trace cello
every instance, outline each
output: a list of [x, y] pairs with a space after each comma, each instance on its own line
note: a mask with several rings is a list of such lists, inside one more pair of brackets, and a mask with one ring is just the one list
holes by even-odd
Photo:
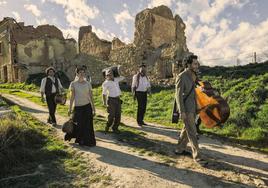
[[195, 89], [196, 95], [196, 99], [198, 107], [199, 116], [204, 125], [208, 128], [212, 128], [217, 126], [221, 126], [229, 117], [230, 113], [230, 109], [228, 104], [227, 101], [222, 98], [217, 90], [211, 86], [211, 84], [207, 81], [200, 81], [200, 80], [196, 82], [198, 86]]

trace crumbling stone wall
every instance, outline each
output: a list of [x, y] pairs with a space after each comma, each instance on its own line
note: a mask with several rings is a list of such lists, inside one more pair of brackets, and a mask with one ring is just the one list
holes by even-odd
[[[133, 75], [137, 72], [139, 64], [144, 63], [147, 65], [148, 74], [153, 83], [158, 84], [166, 84], [174, 82], [171, 77], [175, 75], [174, 61], [181, 60], [188, 51], [185, 34], [185, 25], [179, 15], [173, 16], [172, 12], [167, 6], [160, 6], [150, 9], [146, 9], [137, 14], [135, 20], [135, 30], [133, 43], [127, 45], [115, 37], [112, 42], [100, 39], [92, 30], [92, 26], [84, 26], [79, 29], [78, 54], [76, 48], [76, 42], [73, 40], [68, 40], [64, 39], [61, 31], [54, 26], [46, 25], [35, 28], [32, 26], [26, 26], [22, 23], [17, 24], [10, 24], [10, 28], [13, 32], [12, 40], [17, 41], [8, 46], [9, 51], [7, 56], [3, 57], [0, 56], [0, 61], [1, 77], [3, 70], [3, 66], [8, 67], [10, 75], [14, 75], [14, 63], [18, 69], [26, 75], [39, 72], [43, 72], [47, 66], [52, 65], [58, 69], [66, 72], [70, 79], [73, 79], [75, 66], [80, 65], [86, 65], [89, 69], [92, 79], [94, 85], [103, 82], [102, 69], [112, 65], [122, 65], [122, 74], [127, 77], [127, 82], [130, 83]], [[27, 71], [21, 68], [30, 67]], [[1, 21], [0, 23], [0, 33], [1, 31]]]
[[112, 43], [108, 41], [97, 38], [99, 37], [93, 32], [92, 31], [92, 27], [90, 26], [86, 26], [79, 29], [79, 53], [83, 53], [85, 54], [92, 55], [102, 60], [108, 60], [108, 56], [109, 56], [112, 45]]
[[142, 46], [146, 40], [151, 46], [152, 46], [156, 48], [160, 46], [165, 43], [170, 43], [174, 40], [176, 39], [176, 21], [173, 17], [171, 10], [168, 7], [162, 6], [151, 9], [146, 9], [138, 14], [137, 15], [135, 21], [135, 28], [136, 28], [134, 36], [134, 44], [137, 46]]
[[65, 40], [64, 39], [62, 32], [56, 27], [52, 25], [42, 25], [38, 26], [35, 28], [32, 26], [24, 26], [24, 23], [20, 21], [19, 25], [15, 24], [12, 25], [13, 29], [13, 38], [16, 42], [21, 43], [26, 43], [30, 40], [38, 39], [43, 37], [56, 38], [61, 40]]
[[12, 74], [12, 68], [11, 64], [12, 60], [11, 53], [11, 44], [9, 41], [9, 31], [8, 33], [10, 21], [8, 20], [4, 20], [0, 22], [0, 34], [1, 38], [0, 39], [1, 45], [0, 64], [0, 82], [8, 82], [13, 81]]
[[112, 50], [114, 50], [118, 48], [121, 48], [127, 45], [118, 38], [114, 38], [112, 41]]
[[69, 40], [61, 40], [57, 38], [49, 38], [45, 37], [40, 39], [31, 40], [24, 44], [17, 44], [17, 54], [18, 62], [22, 63], [27, 67], [31, 67], [24, 74], [34, 74], [39, 72], [43, 72], [49, 66], [53, 66], [60, 70], [64, 69], [67, 63], [70, 63], [71, 59], [75, 57], [77, 53], [76, 45], [75, 41]]
[[[24, 23], [16, 24], [12, 18], [4, 18], [4, 20], [0, 22], [0, 32], [6, 39], [1, 39], [5, 48], [5, 55], [0, 55], [0, 71], [1, 80], [12, 82], [21, 82], [25, 81], [30, 74], [34, 74], [43, 72], [47, 67], [52, 65], [59, 70], [63, 70], [71, 61], [77, 54], [77, 50], [76, 41], [72, 39], [64, 39], [62, 32], [54, 26], [48, 25], [42, 25], [35, 28], [32, 26], [24, 26]], [[7, 79], [5, 78], [7, 74]]]
[[152, 82], [156, 84], [169, 84], [173, 83], [173, 79], [170, 79], [175, 75], [173, 62], [177, 60], [182, 59], [185, 53], [188, 53], [188, 49], [186, 44], [185, 29], [185, 25], [182, 20], [177, 14], [174, 18], [170, 9], [165, 6], [160, 6], [152, 9], [146, 9], [137, 14], [135, 21], [135, 30], [134, 43], [117, 49], [113, 47], [110, 53], [109, 60], [110, 64], [118, 64], [122, 65], [123, 73], [126, 74], [128, 82], [130, 83], [132, 76], [137, 70], [138, 65], [142, 63], [147, 64], [148, 74]]

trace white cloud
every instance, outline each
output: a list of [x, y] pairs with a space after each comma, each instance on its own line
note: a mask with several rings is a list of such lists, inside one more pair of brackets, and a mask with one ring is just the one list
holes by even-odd
[[215, 36], [216, 32], [216, 29], [214, 28], [209, 27], [206, 25], [202, 26], [199, 26], [194, 29], [194, 34], [192, 36], [191, 41], [190, 41], [192, 45], [197, 46], [201, 43], [204, 38], [207, 38]]
[[249, 0], [223, 0], [225, 1], [220, 0], [216, 0], [212, 1], [208, 0], [191, 0], [187, 1], [178, 1], [176, 2], [176, 6], [175, 13], [180, 15], [181, 17], [185, 19], [189, 16], [196, 18], [194, 19], [199, 19], [204, 23], [210, 23], [214, 22], [217, 17], [228, 7], [231, 7], [240, 9], [244, 6], [249, 3]]
[[186, 18], [184, 17], [190, 16], [194, 17], [199, 16], [200, 13], [205, 10], [209, 9], [209, 0], [191, 0], [189, 1], [184, 2], [178, 1], [176, 4], [176, 6], [175, 13], [180, 15], [181, 17]]
[[171, 6], [174, 1], [175, 0], [151, 0], [149, 4], [148, 5], [149, 8], [151, 8], [162, 5], [167, 5], [165, 6], [171, 7]]
[[130, 21], [134, 20], [134, 17], [130, 15], [129, 11], [127, 10], [123, 10], [123, 11], [117, 14], [114, 14], [114, 17], [117, 24], [122, 24], [122, 25], [126, 24], [126, 23], [129, 19]]
[[60, 29], [62, 32], [64, 37], [67, 38], [72, 38], [76, 40], [77, 42], [78, 40], [78, 28], [70, 27], [72, 28], [68, 28], [66, 29], [60, 28]]
[[122, 41], [127, 44], [131, 43], [132, 41], [127, 37], [122, 37]]
[[36, 21], [37, 25], [44, 25], [48, 24], [48, 21], [44, 18], [40, 19], [36, 18]]
[[21, 21], [21, 17], [19, 13], [14, 11], [12, 11], [12, 13], [16, 21], [19, 21], [17, 22]]
[[[263, 55], [268, 52], [268, 19], [256, 25], [253, 25], [247, 22], [241, 22], [236, 28], [232, 30], [227, 26], [229, 21], [224, 19], [222, 19], [217, 27], [222, 28], [210, 37], [205, 37], [203, 40], [202, 45], [199, 46], [194, 43], [197, 39], [193, 38], [188, 42], [188, 46], [191, 51], [199, 55], [204, 64], [212, 66], [215, 65], [235, 65], [237, 60], [239, 58], [243, 65], [252, 61], [252, 56], [253, 52], [257, 52], [257, 56], [267, 58], [267, 55]], [[200, 27], [198, 31], [202, 33], [202, 34], [211, 32], [209, 28]]]
[[123, 11], [117, 14], [114, 14], [114, 18], [116, 23], [120, 25], [122, 27], [120, 27], [124, 34], [127, 34], [127, 28], [126, 28], [128, 20], [129, 21], [134, 21], [134, 17], [130, 15], [129, 11], [127, 10], [123, 10]]
[[108, 31], [104, 31], [98, 28], [95, 28], [93, 25], [92, 27], [92, 31], [96, 33], [96, 34], [100, 39], [104, 39], [110, 41], [115, 37], [117, 36], [115, 34]]
[[231, 24], [231, 20], [229, 20], [224, 18], [220, 21], [219, 25], [222, 30], [227, 30], [228, 29], [230, 24]]
[[[245, 22], [239, 24], [236, 29], [231, 29], [232, 21], [227, 17], [231, 17], [225, 13], [226, 8], [240, 9], [250, 2], [249, 0], [227, 0], [223, 1], [219, 0], [189, 0], [185, 1], [176, 1], [175, 13], [180, 15], [183, 19], [186, 25], [186, 29], [187, 45], [189, 50], [199, 55], [201, 59], [205, 60], [203, 63], [207, 65], [233, 65], [239, 57], [243, 63], [249, 61], [245, 55], [259, 49], [263, 49], [261, 45], [264, 45], [268, 46], [268, 37], [259, 38], [253, 33], [261, 31], [267, 34], [264, 30], [264, 27], [255, 26]], [[225, 17], [222, 14], [224, 11]]]
[[0, 5], [6, 5], [7, 3], [7, 1], [0, 1]]
[[29, 11], [35, 16], [39, 17], [41, 14], [41, 12], [36, 5], [32, 4], [25, 4], [24, 7], [27, 11]]
[[96, 18], [99, 14], [99, 12], [100, 12], [98, 8], [94, 6], [89, 6], [86, 2], [85, 0], [46, 0], [55, 3], [62, 6], [65, 10], [66, 18], [67, 21], [71, 27], [79, 27], [87, 25], [89, 25], [89, 20], [92, 19]]
[[202, 22], [206, 23], [210, 23], [214, 21], [215, 21], [216, 18], [228, 7], [241, 8], [249, 2], [248, 0], [223, 0], [225, 1], [219, 0], [215, 0], [210, 6], [209, 8], [202, 11], [200, 15], [200, 18]]
[[124, 8], [128, 8], [127, 4], [125, 2], [123, 5]]

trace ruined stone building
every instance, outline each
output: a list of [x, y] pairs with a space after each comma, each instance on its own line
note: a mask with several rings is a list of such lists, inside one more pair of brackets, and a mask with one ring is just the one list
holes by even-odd
[[64, 39], [62, 32], [54, 26], [46, 25], [38, 26], [36, 29], [32, 26], [24, 26], [24, 22], [17, 23], [11, 18], [4, 18], [0, 23], [0, 80], [4, 82], [24, 82], [29, 75], [43, 72], [49, 66], [53, 66], [60, 70], [65, 70], [65, 69], [73, 58], [77, 55], [76, 41], [72, 39]]
[[186, 43], [185, 31], [185, 25], [182, 20], [178, 15], [173, 16], [172, 12], [167, 6], [161, 6], [151, 9], [146, 9], [137, 14], [135, 20], [135, 30], [133, 43], [129, 44], [125, 44], [117, 38], [110, 41], [100, 39], [92, 30], [92, 26], [84, 26], [79, 29], [78, 38], [78, 45], [74, 39], [64, 39], [62, 32], [54, 26], [48, 25], [42, 25], [35, 28], [32, 26], [24, 26], [24, 23], [17, 23], [11, 18], [4, 18], [0, 23], [0, 81], [9, 82], [22, 82], [26, 80], [29, 75], [44, 72], [45, 68], [51, 65], [57, 69], [66, 73], [71, 81], [74, 77], [74, 70], [77, 65], [86, 65], [92, 78], [92, 84], [100, 84], [103, 80], [102, 69], [112, 65], [121, 65], [123, 75], [127, 77], [127, 82], [130, 83], [132, 76], [137, 72], [139, 64], [146, 63], [148, 68], [148, 74], [152, 82], [156, 84], [163, 84], [172, 83], [172, 77], [174, 77], [174, 61], [181, 60], [188, 51]]
[[151, 79], [154, 83], [168, 82], [174, 75], [174, 61], [181, 60], [188, 51], [186, 43], [185, 30], [185, 25], [179, 15], [173, 16], [172, 12], [167, 6], [161, 6], [151, 9], [145, 9], [136, 15], [135, 24], [134, 42], [130, 44], [125, 44], [117, 38], [114, 38], [112, 42], [102, 40], [97, 37], [95, 33], [92, 32], [91, 26], [81, 27], [79, 33], [79, 52], [82, 53], [91, 55], [106, 61], [111, 65], [118, 64], [122, 65], [124, 75], [127, 76], [128, 82], [130, 82], [132, 75], [136, 73], [137, 69], [137, 65], [141, 64], [142, 62], [147, 64], [149, 75]]

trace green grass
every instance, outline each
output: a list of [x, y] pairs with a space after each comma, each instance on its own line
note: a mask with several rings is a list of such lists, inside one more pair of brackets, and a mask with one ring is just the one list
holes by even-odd
[[[268, 143], [268, 79], [268, 63], [263, 63], [265, 64], [252, 65], [241, 67], [228, 67], [230, 68], [217, 67], [204, 70], [202, 80], [206, 80], [211, 82], [212, 86], [220, 91], [223, 97], [227, 98], [231, 110], [231, 114], [228, 120], [222, 128], [218, 128], [208, 129], [203, 126], [201, 128], [205, 134], [217, 135], [223, 138], [228, 138], [237, 142], [255, 147], [267, 149]], [[157, 123], [176, 128], [180, 127], [182, 125], [175, 125], [170, 123], [171, 115], [171, 111], [173, 106], [174, 88], [161, 88], [153, 88], [153, 93], [151, 97], [148, 97], [148, 105], [145, 120], [149, 122]], [[137, 102], [133, 100], [132, 96], [129, 90], [122, 90], [122, 97], [123, 102], [122, 109], [122, 114], [136, 118]], [[96, 108], [105, 109], [102, 103], [101, 87], [96, 87], [93, 92]], [[59, 106], [58, 112], [66, 115], [68, 108]], [[36, 102], [40, 103], [40, 99], [36, 98]]]
[[39, 87], [33, 84], [19, 83], [13, 83], [11, 84], [8, 83], [4, 84], [0, 84], [0, 88], [3, 89], [20, 89], [28, 91], [39, 91]]
[[[91, 185], [89, 184], [102, 182], [105, 185], [109, 184], [111, 180], [110, 176], [103, 174], [103, 172], [95, 169], [93, 164], [88, 159], [84, 159], [79, 153], [65, 145], [62, 140], [56, 137], [55, 129], [41, 123], [26, 113], [22, 111], [16, 106], [12, 107], [14, 115], [2, 118], [0, 122], [0, 164], [1, 168], [0, 175], [0, 187], [82, 187]], [[17, 176], [34, 173], [35, 172], [39, 172], [39, 174], [32, 176], [27, 176], [19, 178]], [[9, 177], [15, 177], [10, 179], [4, 179]]]

